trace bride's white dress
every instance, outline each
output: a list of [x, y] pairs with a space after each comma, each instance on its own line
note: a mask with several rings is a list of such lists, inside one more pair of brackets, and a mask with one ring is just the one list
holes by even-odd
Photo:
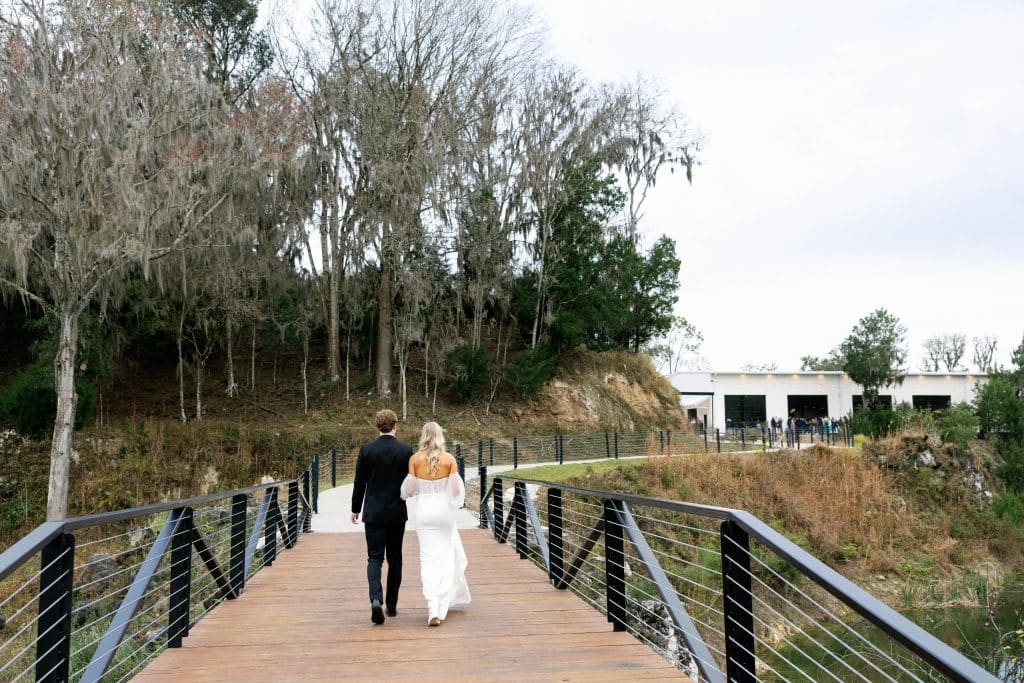
[[401, 486], [401, 498], [411, 501], [410, 514], [418, 539], [423, 594], [427, 602], [429, 616], [445, 620], [450, 606], [470, 603], [471, 597], [464, 573], [468, 564], [455, 519], [456, 510], [462, 507], [465, 496], [464, 484], [456, 472], [437, 480], [425, 480], [409, 474]]

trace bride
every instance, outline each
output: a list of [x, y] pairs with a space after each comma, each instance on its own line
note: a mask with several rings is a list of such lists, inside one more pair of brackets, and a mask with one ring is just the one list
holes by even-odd
[[422, 589], [428, 608], [428, 625], [437, 626], [446, 618], [449, 606], [470, 603], [470, 595], [465, 576], [467, 560], [455, 520], [455, 512], [463, 505], [465, 494], [464, 484], [458, 474], [455, 458], [446, 452], [443, 430], [437, 422], [427, 422], [422, 429], [418, 450], [409, 460], [409, 472], [401, 487], [401, 498], [406, 499], [414, 497], [413, 519], [418, 539]]

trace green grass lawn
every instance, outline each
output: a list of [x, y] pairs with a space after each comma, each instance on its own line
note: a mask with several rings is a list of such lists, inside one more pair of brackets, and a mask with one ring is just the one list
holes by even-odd
[[634, 467], [640, 465], [645, 460], [620, 461], [609, 460], [592, 463], [569, 463], [561, 465], [553, 465], [525, 468], [504, 472], [501, 477], [528, 479], [556, 482], [592, 473], [601, 473], [623, 467]]

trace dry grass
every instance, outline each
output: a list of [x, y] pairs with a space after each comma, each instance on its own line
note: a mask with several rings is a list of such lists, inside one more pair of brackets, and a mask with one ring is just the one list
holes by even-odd
[[[853, 452], [817, 446], [800, 451], [786, 451], [755, 456], [700, 455], [684, 458], [655, 458], [639, 464], [635, 481], [630, 481], [628, 488], [646, 495], [745, 509], [783, 530], [826, 560], [864, 562], [869, 570], [891, 570], [911, 547], [938, 554], [956, 544], [943, 526], [930, 523], [914, 512], [913, 502], [895, 493], [884, 472]], [[623, 473], [603, 475], [612, 487], [621, 488]], [[591, 480], [588, 485], [597, 486], [603, 483]]]

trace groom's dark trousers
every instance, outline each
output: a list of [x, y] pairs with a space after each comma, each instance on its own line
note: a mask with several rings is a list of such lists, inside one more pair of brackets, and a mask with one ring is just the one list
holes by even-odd
[[[407, 508], [399, 493], [402, 482], [408, 471], [408, 463], [412, 453], [412, 448], [391, 435], [385, 434], [361, 447], [357, 458], [351, 512], [361, 513], [365, 528], [368, 556], [367, 574], [370, 602], [377, 600], [391, 610], [396, 608], [402, 576], [402, 544], [407, 516]], [[382, 588], [382, 567], [385, 557], [388, 564], [386, 596]]]

